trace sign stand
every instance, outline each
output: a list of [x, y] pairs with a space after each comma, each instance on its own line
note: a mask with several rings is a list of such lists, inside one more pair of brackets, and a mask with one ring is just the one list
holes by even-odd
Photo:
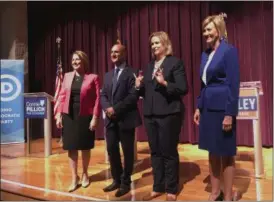
[[[244, 103], [245, 107], [239, 107], [239, 113], [237, 117], [238, 120], [252, 120], [253, 124], [253, 129], [254, 147], [255, 169], [255, 178], [263, 178], [264, 176], [264, 166], [263, 161], [262, 142], [261, 138], [260, 121], [260, 102], [259, 95], [263, 95], [262, 86], [260, 81], [256, 81], [254, 82], [241, 82], [240, 94], [240, 98], [239, 101], [247, 101], [247, 99], [252, 100], [252, 105], [249, 106], [247, 102]], [[239, 106], [241, 106], [240, 103]]]
[[253, 120], [252, 119], [253, 125], [253, 133], [254, 143], [255, 155], [254, 153], [255, 159], [255, 177], [258, 178], [262, 178], [264, 175], [264, 173], [263, 157], [262, 146], [261, 134], [260, 121], [260, 112], [259, 108], [260, 104], [259, 100], [260, 101], [258, 93], [258, 89], [256, 89], [256, 95], [258, 99], [257, 101], [258, 111], [258, 118]]
[[[51, 110], [51, 103], [53, 99], [54, 98], [50, 95], [44, 92], [39, 92], [37, 93], [24, 93], [24, 97], [27, 98], [33, 97], [34, 98], [46, 98], [46, 117], [44, 117], [44, 138], [45, 142], [44, 149], [45, 157], [49, 157], [51, 155], [52, 151], [52, 145], [51, 141], [52, 137], [51, 131], [52, 127], [51, 122], [52, 115]], [[26, 118], [27, 120], [27, 155], [29, 156], [31, 152], [30, 149], [30, 128], [29, 119], [32, 118], [31, 116], [30, 118]]]
[[263, 178], [264, 176], [264, 170], [263, 159], [262, 148], [262, 144], [260, 132], [260, 127], [259, 120], [253, 120], [253, 125], [254, 149], [255, 155], [254, 153], [255, 159], [255, 177], [258, 178]]

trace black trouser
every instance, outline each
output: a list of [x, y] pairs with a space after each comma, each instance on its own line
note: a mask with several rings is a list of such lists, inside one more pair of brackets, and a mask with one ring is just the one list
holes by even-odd
[[[118, 125], [113, 126], [115, 127], [107, 128], [106, 134], [107, 148], [110, 163], [112, 178], [113, 176], [114, 181], [118, 183], [122, 186], [130, 186], [131, 182], [131, 175], [133, 171], [134, 157], [134, 149], [135, 133], [135, 129], [124, 130], [120, 130]], [[124, 169], [122, 168], [121, 157], [119, 147], [119, 142], [121, 142], [121, 144], [124, 156]]]
[[177, 114], [161, 116], [145, 116], [144, 121], [148, 137], [149, 144], [151, 152], [151, 157], [153, 172], [154, 183], [153, 186], [153, 191], [158, 192], [164, 192], [172, 194], [177, 194], [178, 190], [179, 180], [179, 157], [177, 148], [179, 141], [179, 137], [181, 129], [181, 114]]

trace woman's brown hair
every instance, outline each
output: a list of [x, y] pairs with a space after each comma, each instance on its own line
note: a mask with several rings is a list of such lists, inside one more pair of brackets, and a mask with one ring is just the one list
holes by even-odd
[[78, 55], [83, 65], [84, 71], [87, 72], [88, 72], [89, 60], [87, 54], [85, 52], [78, 50], [77, 50], [73, 52], [72, 56], [72, 58], [74, 54]]

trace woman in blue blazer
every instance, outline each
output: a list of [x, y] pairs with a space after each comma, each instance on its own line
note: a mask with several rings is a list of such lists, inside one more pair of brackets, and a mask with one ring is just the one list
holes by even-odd
[[[201, 58], [200, 72], [201, 86], [200, 96], [198, 98], [197, 108], [194, 115], [194, 121], [199, 127], [199, 148], [209, 151], [209, 167], [212, 190], [209, 200], [230, 200], [235, 199], [232, 192], [232, 188], [234, 175], [234, 167], [235, 163], [234, 158], [236, 154], [236, 118], [238, 111], [239, 87], [239, 63], [237, 49], [227, 42], [226, 31], [226, 27], [223, 14], [206, 17], [202, 24], [203, 35], [209, 48], [203, 52]], [[222, 174], [224, 181], [224, 191], [220, 190], [220, 181]]]

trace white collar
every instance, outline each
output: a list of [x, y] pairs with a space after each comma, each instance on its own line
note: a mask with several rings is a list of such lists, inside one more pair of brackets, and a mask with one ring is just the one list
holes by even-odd
[[118, 69], [123, 70], [125, 68], [126, 64], [124, 61], [120, 66], [117, 67], [115, 64], [115, 69], [120, 68]]

